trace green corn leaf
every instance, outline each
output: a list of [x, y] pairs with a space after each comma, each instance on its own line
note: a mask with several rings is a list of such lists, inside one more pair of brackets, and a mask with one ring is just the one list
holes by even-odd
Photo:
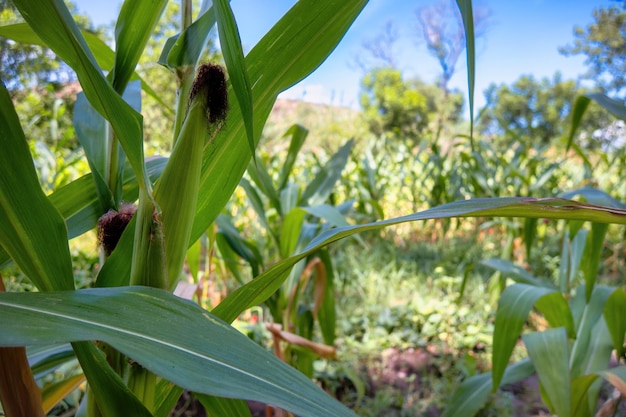
[[612, 114], [617, 118], [626, 121], [626, 107], [623, 101], [613, 99], [601, 93], [593, 93], [586, 96], [593, 100]]
[[579, 127], [585, 112], [590, 102], [590, 98], [586, 96], [578, 96], [575, 101], [573, 106], [570, 130], [567, 141], [566, 150], [569, 150], [573, 142], [574, 137]]
[[206, 411], [208, 417], [251, 417], [251, 412], [249, 406], [245, 401], [241, 400], [211, 396], [200, 394], [194, 394]]
[[555, 293], [548, 294], [538, 299], [535, 305], [537, 309], [544, 317], [552, 328], [563, 327], [567, 330], [568, 336], [572, 339], [576, 339], [576, 332], [572, 312], [565, 298], [558, 292], [553, 292]]
[[281, 190], [286, 186], [297, 158], [297, 156], [301, 149], [308, 135], [308, 130], [299, 124], [294, 124], [286, 131], [283, 137], [291, 136], [290, 144], [286, 158], [280, 172], [278, 189]]
[[492, 362], [493, 390], [497, 389], [500, 385], [502, 376], [508, 364], [512, 352], [518, 339], [522, 332], [523, 326], [531, 310], [540, 298], [552, 294], [556, 294], [562, 297], [556, 290], [522, 284], [516, 284], [506, 288], [503, 292], [499, 300], [496, 315], [493, 342], [493, 357]]
[[[454, 393], [441, 417], [473, 417], [487, 402], [492, 391], [492, 378], [490, 373], [484, 373], [469, 378], [462, 382]], [[532, 363], [528, 358], [507, 367], [502, 380], [502, 384], [510, 384], [526, 378], [534, 374], [535, 370]]]
[[255, 146], [256, 142], [254, 133], [253, 104], [250, 79], [247, 70], [240, 38], [239, 33], [233, 13], [228, 0], [213, 0], [213, 7], [217, 23], [221, 47], [225, 62], [233, 89], [238, 100], [247, 136], [250, 153], [254, 155]]
[[[93, 54], [99, 67], [105, 70], [113, 69], [115, 54], [111, 48], [102, 40], [92, 33], [87, 31], [80, 31]], [[4, 37], [15, 41], [21, 43], [43, 46], [47, 46], [44, 43], [26, 23], [11, 24], [13, 25], [0, 26], [0, 37]], [[173, 113], [171, 106], [163, 101], [160, 95], [155, 92], [136, 72], [133, 72], [131, 80], [140, 80], [142, 88], [148, 95], [154, 99], [169, 113]]]
[[[141, 417], [151, 417], [152, 415], [129, 389], [119, 375], [113, 371], [107, 362], [104, 353], [100, 350], [90, 341], [73, 341], [72, 346], [91, 388], [90, 392], [93, 396], [103, 417], [115, 417], [123, 415], [131, 415]], [[26, 323], [27, 319], [18, 311], [15, 318]], [[0, 338], [0, 344], [6, 343], [6, 338], [10, 336], [4, 333]], [[7, 310], [0, 300], [0, 309], [3, 313]], [[41, 338], [39, 342], [31, 343], [17, 343], [25, 345], [41, 343]], [[63, 342], [71, 342], [71, 338], [64, 338]], [[54, 331], [56, 325], [51, 325], [49, 330]], [[75, 294], [71, 292], [58, 293], [59, 294]], [[50, 311], [45, 314], [53, 315]]]
[[168, 417], [176, 405], [184, 390], [172, 383], [164, 379], [160, 379], [156, 384], [155, 403], [155, 407], [153, 413], [154, 417]]
[[301, 196], [301, 202], [307, 205], [312, 206], [320, 205], [326, 202], [347, 163], [352, 148], [355, 140], [351, 139], [336, 152], [329, 160], [321, 170], [308, 185]]
[[457, 0], [457, 4], [459, 8], [462, 18], [465, 33], [465, 37], [467, 56], [468, 90], [468, 98], [470, 113], [470, 142], [473, 150], [474, 147], [473, 140], [474, 106], [475, 74], [475, 46], [474, 25], [472, 1], [470, 0]]
[[126, 287], [110, 289], [99, 288], [69, 292], [41, 293], [0, 293], [0, 308], [3, 318], [0, 322], [0, 346], [60, 343], [79, 340], [101, 340], [156, 374], [181, 387], [204, 394], [268, 402], [302, 416], [355, 416], [351, 411], [329, 396], [296, 370], [281, 361], [236, 330], [194, 304], [179, 298], [166, 291], [144, 287]]
[[212, 311], [227, 322], [234, 320], [242, 311], [265, 301], [281, 286], [293, 265], [318, 249], [331, 243], [364, 231], [379, 230], [385, 227], [411, 221], [445, 218], [484, 217], [511, 217], [558, 218], [600, 221], [608, 223], [626, 224], [626, 211], [567, 200], [550, 198], [540, 199], [511, 197], [492, 199], [478, 199], [455, 202], [436, 207], [414, 214], [372, 223], [335, 228], [323, 232], [310, 241], [301, 252], [275, 264], [253, 281], [234, 291]]
[[[297, 2], [246, 56], [246, 63], [252, 90], [254, 113], [254, 132], [260, 133], [270, 112], [278, 94], [301, 80], [317, 68], [335, 47], [367, 2], [366, 0], [329, 0], [322, 2], [315, 0], [302, 0]], [[205, 148], [199, 198], [191, 241], [195, 241], [217, 217], [231, 196], [250, 161], [251, 155], [249, 143], [240, 139], [245, 135], [241, 109], [233, 102], [224, 127], [212, 145]], [[230, 170], [224, 170], [223, 166], [228, 166]]]
[[[589, 303], [585, 304], [581, 314], [581, 320], [578, 326], [577, 333], [577, 337], [572, 346], [571, 351], [571, 365], [570, 363], [571, 374], [573, 378], [599, 371], [606, 369], [611, 353], [613, 344], [609, 331], [603, 318], [603, 314], [606, 302], [609, 297], [615, 289], [614, 288], [596, 285], [593, 291]], [[585, 294], [585, 289], [583, 284], [577, 288], [577, 292]]]
[[41, 189], [25, 136], [6, 88], [0, 82], [0, 147], [2, 151], [0, 155], [0, 245], [19, 267], [41, 291], [74, 289], [73, 273], [67, 239], [67, 231], [62, 217], [50, 202]]
[[[125, 156], [121, 149], [111, 150], [113, 146], [119, 147], [116, 141], [113, 145], [108, 123], [90, 104], [83, 93], [79, 93], [75, 104], [73, 121], [77, 137], [83, 148], [89, 164], [102, 207], [101, 214], [109, 209], [118, 207], [122, 194]], [[137, 111], [141, 111], [141, 94], [139, 82], [132, 82], [124, 93], [124, 99]], [[109, 160], [117, 155], [116, 161]], [[109, 184], [113, 185], [114, 189], [109, 189]]]
[[262, 226], [277, 240], [275, 233], [268, 222], [263, 202], [257, 190], [246, 178], [241, 178], [240, 185], [246, 193], [246, 195]]
[[145, 1], [125, 0], [118, 16], [115, 28], [115, 63], [111, 74], [112, 78], [111, 84], [116, 92], [121, 93], [125, 90], [148, 40], [153, 33], [154, 28], [158, 22], [168, 0], [155, 0]]
[[569, 346], [566, 332], [564, 328], [557, 328], [523, 335], [522, 337], [537, 373], [540, 382], [551, 404], [554, 408], [553, 412], [560, 417], [568, 417], [572, 416], [571, 402], [571, 388], [569, 374]]
[[588, 416], [590, 417], [595, 414], [584, 408], [587, 407], [586, 401], [589, 390], [593, 388], [595, 382], [597, 385], [598, 375], [594, 374], [589, 374], [571, 380], [571, 405], [572, 415], [577, 417]]
[[586, 294], [586, 300], [589, 301], [594, 287], [599, 270], [604, 242], [608, 226], [607, 224], [593, 223], [591, 232], [588, 237], [586, 244], [584, 269]]
[[195, 67], [198, 63], [202, 53], [206, 46], [209, 38], [211, 29], [216, 24], [215, 14], [212, 7], [201, 13], [193, 23], [182, 32], [168, 39], [159, 58], [158, 63], [172, 69], [184, 67]]
[[624, 338], [626, 334], [626, 293], [623, 289], [618, 288], [609, 296], [605, 304], [604, 311], [604, 317], [613, 342], [613, 346], [617, 353], [618, 359], [624, 355]]
[[296, 249], [297, 249], [303, 223], [306, 215], [306, 211], [300, 208], [294, 208], [285, 216], [281, 230], [280, 240], [280, 252], [282, 257], [285, 258], [293, 254]]
[[284, 189], [280, 190], [280, 197], [279, 195], [281, 213], [285, 216], [286, 214], [290, 212], [298, 206], [299, 199], [300, 195], [300, 188], [298, 184], [292, 183], [288, 183]]
[[332, 261], [329, 253], [327, 249], [322, 249], [317, 253], [324, 265], [326, 276], [326, 280], [324, 288], [324, 297], [317, 315], [317, 317], [324, 342], [327, 345], [334, 346], [336, 334], [336, 326], [337, 322], [336, 318], [335, 299], [335, 288], [334, 284], [335, 276]]
[[[139, 182], [140, 188], [149, 186], [144, 167], [142, 118], [140, 114], [133, 110], [115, 91], [103, 75], [93, 55], [80, 31], [62, 0], [49, 0], [34, 2], [27, 0], [16, 0], [15, 3], [20, 13], [42, 41], [75, 71], [85, 94], [94, 108], [110, 122], [116, 136], [120, 141]], [[45, 25], [39, 24], [46, 21]]]
[[523, 268], [507, 260], [499, 258], [491, 258], [480, 262], [480, 264], [488, 267], [505, 275], [517, 282], [534, 286], [552, 289], [557, 288], [551, 283], [537, 278]]
[[281, 203], [278, 191], [275, 188], [270, 175], [265, 166], [259, 163], [255, 164], [251, 162], [249, 165], [247, 170], [248, 174], [256, 186], [268, 199], [271, 205], [281, 216], [287, 214], [283, 207], [281, 207]]

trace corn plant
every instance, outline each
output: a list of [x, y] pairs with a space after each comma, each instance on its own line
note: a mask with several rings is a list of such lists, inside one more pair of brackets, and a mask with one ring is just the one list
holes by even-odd
[[[15, 40], [46, 45], [75, 70], [85, 95], [77, 106], [74, 123], [92, 172], [47, 196], [42, 192], [18, 118], [5, 88], [0, 88], [0, 229], [0, 263], [14, 262], [40, 291], [0, 294], [0, 397], [7, 416], [44, 416], [44, 407], [76, 388], [78, 376], [64, 381], [43, 396], [34, 383], [24, 346], [52, 346], [36, 364], [41, 368], [51, 367], [55, 352], [77, 357], [88, 385], [82, 412], [89, 416], [167, 416], [183, 389], [193, 391], [212, 415], [250, 415], [242, 399], [268, 402], [302, 416], [354, 415], [304, 376], [249, 340], [229, 325], [242, 311], [268, 301], [284, 284], [296, 264], [333, 242], [366, 230], [376, 230], [403, 222], [458, 217], [512, 217], [561, 219], [593, 223], [589, 260], [595, 260], [606, 223], [626, 224], [626, 209], [559, 198], [530, 198], [510, 197], [457, 201], [406, 216], [358, 225], [345, 225], [324, 230], [298, 249], [228, 295], [210, 312], [173, 295], [188, 248], [213, 224], [248, 167], [263, 126], [278, 93], [304, 78], [330, 53], [367, 2], [363, 1], [299, 1], [244, 58], [228, 1], [219, 0], [201, 10], [196, 20], [183, 19], [183, 32], [166, 42], [160, 63], [170, 68], [179, 87], [172, 155], [168, 158], [144, 158], [142, 142], [142, 119], [139, 111], [138, 86], [155, 95], [133, 72], [140, 54], [166, 2], [125, 1], [117, 21], [115, 52], [91, 35], [81, 33], [61, 0], [14, 1], [27, 24], [1, 27], [0, 34]], [[572, 403], [597, 379], [596, 368], [583, 367], [570, 384], [547, 385], [567, 369], [568, 336], [582, 335], [573, 344], [585, 352], [583, 326], [590, 332], [603, 314], [614, 347], [621, 355], [625, 332], [622, 288], [609, 291], [595, 285], [596, 261], [587, 268], [585, 288], [570, 311], [564, 294], [534, 282], [508, 287], [503, 296], [522, 301], [509, 310], [503, 301], [497, 331], [493, 373], [466, 380], [452, 400], [446, 415], [471, 415], [494, 388], [537, 370], [550, 406], [562, 417], [574, 415]], [[101, 269], [94, 288], [76, 291], [67, 240], [94, 228], [99, 218], [110, 210], [126, 213], [121, 201], [138, 201], [138, 208]], [[509, 342], [519, 337], [519, 317], [538, 303], [554, 330], [525, 336], [531, 359], [507, 368]], [[230, 81], [226, 82], [219, 67], [199, 65], [198, 60], [209, 31], [216, 23]], [[458, 1], [467, 35], [470, 113], [473, 117], [474, 52], [471, 1]], [[576, 109], [579, 116], [590, 98], [599, 102], [625, 120], [624, 106], [600, 94], [582, 99]], [[600, 373], [620, 389], [626, 381], [620, 370]], [[231, 99], [227, 114], [219, 104], [226, 104], [224, 90]], [[190, 1], [183, 1], [183, 10], [190, 10]], [[582, 319], [571, 315], [583, 311]]]
[[[304, 187], [294, 182], [296, 175], [293, 171], [308, 132], [303, 126], [294, 125], [284, 134], [291, 137], [287, 155], [273, 155], [274, 165], [279, 164], [278, 172], [271, 172], [260, 159], [249, 165], [246, 177], [240, 183], [248, 198], [248, 203], [256, 215], [257, 223], [262, 231], [256, 233], [267, 237], [256, 242], [246, 240], [225, 215], [218, 218], [219, 232], [226, 238], [216, 240], [223, 254], [234, 254], [249, 263], [254, 276], [258, 276], [259, 268], [287, 258], [302, 250], [315, 235], [334, 226], [344, 226], [349, 224], [344, 216], [354, 202], [348, 201], [337, 206], [330, 204], [330, 198], [348, 160], [354, 141], [350, 140], [335, 153], [316, 173], [310, 182]], [[332, 261], [326, 249], [322, 249], [297, 263], [280, 289], [265, 302], [274, 322], [266, 325], [274, 338], [276, 355], [294, 366], [309, 377], [313, 377], [313, 360], [318, 357], [335, 358], [335, 302]], [[312, 342], [316, 323], [319, 324], [324, 344]], [[236, 262], [232, 273], [238, 274]], [[278, 348], [283, 343], [284, 349]]]

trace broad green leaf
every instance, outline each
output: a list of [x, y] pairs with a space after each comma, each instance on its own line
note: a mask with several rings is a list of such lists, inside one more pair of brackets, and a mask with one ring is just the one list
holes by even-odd
[[[490, 373], [484, 373], [469, 378], [461, 383], [454, 393], [443, 413], [441, 417], [473, 417], [478, 411], [484, 407], [492, 391], [492, 378]], [[535, 370], [532, 363], [528, 358], [507, 367], [502, 380], [503, 385], [517, 382], [534, 374]]]
[[197, 398], [204, 408], [208, 417], [244, 417], [251, 416], [250, 408], [245, 401], [236, 399], [218, 397], [200, 394], [193, 395]]
[[[16, 0], [15, 3], [20, 13], [42, 41], [75, 71], [86, 96], [95, 109], [110, 122], [116, 136], [120, 141], [139, 182], [140, 188], [149, 186], [144, 167], [142, 116], [131, 108], [112, 87], [105, 78], [85, 40], [62, 0], [49, 0], [34, 2], [27, 0]], [[45, 25], [39, 24], [46, 21]]]
[[543, 287], [532, 286], [525, 284], [515, 284], [506, 288], [501, 295], [498, 304], [496, 315], [493, 342], [493, 356], [492, 360], [493, 390], [497, 389], [500, 385], [501, 379], [508, 364], [512, 352], [518, 339], [521, 335], [524, 324], [530, 312], [533, 307], [541, 297], [555, 293], [560, 295], [556, 290]]
[[346, 165], [355, 140], [351, 139], [338, 150], [329, 160], [316, 175], [314, 179], [308, 184], [301, 197], [301, 202], [309, 206], [317, 206], [325, 203], [340, 177], [342, 172]]
[[233, 292], [212, 311], [227, 322], [234, 320], [242, 311], [265, 301], [279, 288], [293, 265], [318, 249], [331, 243], [364, 231], [379, 230], [385, 227], [411, 221], [459, 217], [520, 217], [543, 218], [559, 218], [613, 222], [622, 224], [626, 223], [626, 211], [561, 199], [539, 199], [511, 197], [492, 199], [478, 199], [455, 202], [432, 208], [415, 214], [364, 224], [334, 228], [323, 232], [310, 241], [300, 253], [275, 264], [254, 280]]
[[247, 69], [240, 38], [239, 33], [233, 13], [228, 0], [213, 0], [213, 8], [216, 18], [221, 48], [224, 59], [232, 86], [240, 108], [246, 132], [251, 154], [254, 155], [255, 146], [256, 142], [254, 132], [253, 105], [252, 93], [250, 79]]
[[626, 334], [626, 293], [623, 289], [618, 288], [610, 295], [606, 301], [604, 309], [604, 317], [613, 342], [613, 346], [617, 353], [618, 359], [624, 355], [624, 338]]
[[573, 142], [574, 137], [580, 125], [583, 116], [587, 109], [590, 102], [590, 98], [586, 96], [578, 96], [574, 104], [572, 111], [571, 123], [570, 130], [567, 141], [566, 150], [569, 150]]
[[297, 156], [301, 149], [308, 135], [308, 130], [299, 124], [294, 124], [286, 131], [283, 137], [291, 136], [290, 144], [284, 164], [283, 164], [280, 172], [278, 189], [282, 189], [286, 186], [297, 158]]
[[0, 245], [19, 267], [41, 291], [74, 289], [73, 273], [67, 238], [67, 230], [62, 217], [50, 202], [41, 189], [25, 136], [6, 88], [0, 83], [0, 147], [0, 221]]
[[79, 340], [101, 340], [154, 373], [192, 391], [211, 395], [268, 402], [302, 416], [332, 415], [337, 416], [354, 416], [352, 412], [320, 390], [315, 384], [234, 329], [193, 303], [180, 299], [166, 291], [144, 287], [90, 289], [71, 292], [39, 293], [0, 293], [0, 308], [4, 319], [0, 323], [0, 346], [62, 343]]
[[586, 409], [586, 400], [588, 392], [596, 383], [597, 385], [598, 376], [594, 374], [586, 375], [571, 380], [571, 407], [573, 415], [577, 417], [589, 416], [594, 415]]
[[566, 300], [560, 292], [553, 292], [555, 293], [548, 294], [538, 299], [535, 306], [548, 322], [552, 328], [563, 327], [567, 330], [568, 336], [573, 339], [576, 338], [576, 334], [574, 322], [571, 310]]
[[572, 416], [571, 402], [571, 384], [569, 376], [569, 346], [566, 332], [564, 328], [557, 328], [523, 335], [522, 337], [539, 379], [550, 403], [554, 408], [553, 412], [560, 417], [568, 417]]
[[[330, 0], [322, 2], [315, 0], [302, 0], [297, 2], [246, 56], [246, 63], [252, 90], [254, 113], [254, 132], [257, 140], [278, 94], [301, 80], [317, 68], [336, 46], [367, 2], [366, 0]], [[199, 199], [191, 241], [195, 241], [216, 218], [231, 196], [250, 161], [251, 155], [249, 144], [241, 139], [245, 134], [242, 115], [238, 105], [233, 102], [225, 125], [212, 144], [205, 148]], [[226, 165], [229, 169], [223, 170]]]
[[[596, 285], [592, 293], [591, 299], [585, 306], [583, 310], [580, 323], [577, 332], [577, 337], [572, 346], [571, 351], [571, 362], [570, 366], [572, 378], [574, 378], [594, 372], [601, 371], [607, 367], [612, 348], [612, 340], [603, 318], [603, 314], [606, 302], [609, 297], [615, 289], [610, 287]], [[578, 292], [586, 291], [583, 284], [577, 288]]]
[[280, 191], [279, 200], [280, 198], [280, 208], [283, 215], [288, 214], [298, 206], [299, 199], [301, 192], [300, 185], [290, 182]]
[[468, 89], [468, 98], [470, 113], [470, 142], [473, 150], [474, 147], [473, 142], [474, 104], [475, 74], [475, 47], [474, 24], [472, 2], [471, 0], [457, 0], [457, 4], [459, 8], [462, 18], [465, 34], [465, 38], [467, 55]]
[[506, 276], [508, 276], [516, 282], [534, 286], [555, 289], [555, 286], [551, 283], [537, 278], [521, 267], [507, 260], [499, 258], [490, 258], [479, 263], [500, 272]]
[[604, 241], [608, 228], [608, 224], [592, 223], [592, 228], [591, 233], [588, 237], [586, 244], [584, 270], [586, 294], [586, 300], [589, 301], [595, 284], [598, 273], [601, 260], [602, 252], [604, 245]]
[[282, 257], [286, 258], [292, 255], [295, 251], [297, 249], [303, 223], [306, 215], [306, 211], [300, 208], [294, 208], [285, 216], [281, 230], [280, 240], [280, 252]]
[[168, 39], [159, 58], [158, 63], [172, 69], [189, 66], [190, 67], [195, 67], [199, 61], [203, 50], [205, 49], [210, 32], [216, 22], [213, 8], [211, 7], [199, 15], [193, 23], [182, 32]]
[[601, 93], [593, 93], [586, 96], [593, 100], [612, 114], [617, 118], [626, 121], [626, 106], [624, 106], [624, 102], [619, 100], [613, 99]]
[[167, 0], [151, 0], [147, 1], [125, 0], [122, 6], [115, 27], [115, 63], [112, 72], [112, 79], [111, 83], [115, 91], [122, 95], [133, 73], [148, 40], [152, 35], [155, 27], [167, 3]]

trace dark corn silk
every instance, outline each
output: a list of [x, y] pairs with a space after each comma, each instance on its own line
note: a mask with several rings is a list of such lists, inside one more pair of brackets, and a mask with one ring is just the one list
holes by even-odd
[[97, 224], [98, 236], [98, 240], [102, 246], [106, 255], [109, 256], [115, 248], [123, 232], [128, 224], [131, 220], [136, 211], [136, 206], [133, 204], [122, 204], [119, 211], [110, 210], [99, 219]]
[[198, 72], [191, 89], [189, 102], [191, 103], [199, 93], [206, 96], [207, 117], [209, 124], [214, 124], [219, 121], [223, 121], [227, 116], [228, 104], [226, 77], [223, 68], [218, 65], [209, 63], [203, 64], [199, 67]]

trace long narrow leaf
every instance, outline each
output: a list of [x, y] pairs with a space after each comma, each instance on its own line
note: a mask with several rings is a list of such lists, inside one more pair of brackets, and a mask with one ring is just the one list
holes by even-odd
[[152, 36], [153, 30], [159, 19], [167, 3], [167, 0], [152, 0], [146, 1], [126, 0], [123, 4], [116, 22], [115, 33], [115, 63], [112, 72], [112, 86], [118, 93], [122, 94], [133, 73], [148, 40]]
[[78, 340], [102, 340], [151, 371], [184, 388], [205, 394], [269, 402], [301, 416], [354, 416], [352, 412], [320, 390], [317, 386], [296, 370], [287, 365], [234, 329], [193, 303], [180, 299], [166, 291], [143, 287], [126, 287], [111, 289], [93, 289], [70, 292], [40, 293], [0, 293], [0, 309], [3, 319], [0, 323], [0, 346], [60, 343]]
[[472, 2], [471, 0], [457, 0], [457, 4], [461, 13], [465, 34], [467, 56], [468, 82], [468, 98], [470, 113], [470, 139], [473, 149], [473, 135], [474, 113], [474, 101], [475, 79], [475, 47], [474, 24]]
[[254, 154], [255, 144], [253, 109], [253, 104], [251, 86], [238, 30], [234, 16], [228, 0], [213, 0], [213, 6], [217, 23], [221, 47], [231, 83], [239, 104], [246, 132], [251, 154]]
[[328, 230], [315, 237], [300, 253], [277, 263], [254, 280], [230, 294], [213, 312], [227, 322], [234, 320], [243, 310], [263, 302], [268, 298], [280, 287], [293, 265], [318, 249], [331, 243], [363, 231], [376, 230], [389, 226], [406, 222], [431, 219], [461, 217], [487, 217], [491, 216], [545, 218], [559, 218], [600, 221], [610, 223], [626, 224], [626, 211], [583, 203], [560, 199], [535, 199], [511, 197], [495, 199], [479, 199], [454, 202], [411, 215], [360, 225], [341, 227]]
[[[27, 0], [16, 0], [15, 4], [23, 17], [35, 32], [47, 45], [52, 50], [71, 67], [75, 70], [85, 94], [94, 108], [108, 120], [121, 143], [132, 167], [137, 177], [141, 189], [149, 186], [144, 167], [143, 148], [143, 132], [141, 115], [133, 110], [115, 91], [105, 78], [85, 40], [62, 0], [49, 0], [34, 2]], [[43, 26], [40, 22], [47, 22]]]
[[554, 407], [554, 413], [561, 417], [570, 417], [572, 412], [571, 407], [571, 397], [569, 371], [569, 346], [566, 332], [564, 328], [558, 328], [544, 331], [531, 333], [523, 336], [523, 339], [531, 359], [537, 372], [539, 379], [551, 405]]
[[0, 150], [0, 223], [0, 245], [39, 289], [43, 291], [74, 289], [73, 274], [67, 238], [67, 232], [63, 219], [47, 198], [41, 189], [26, 140], [11, 100], [4, 85], [0, 83]]
[[614, 347], [617, 353], [618, 359], [624, 355], [624, 340], [626, 333], [626, 292], [620, 288], [614, 291], [607, 299], [604, 309], [604, 317], [612, 339]]

